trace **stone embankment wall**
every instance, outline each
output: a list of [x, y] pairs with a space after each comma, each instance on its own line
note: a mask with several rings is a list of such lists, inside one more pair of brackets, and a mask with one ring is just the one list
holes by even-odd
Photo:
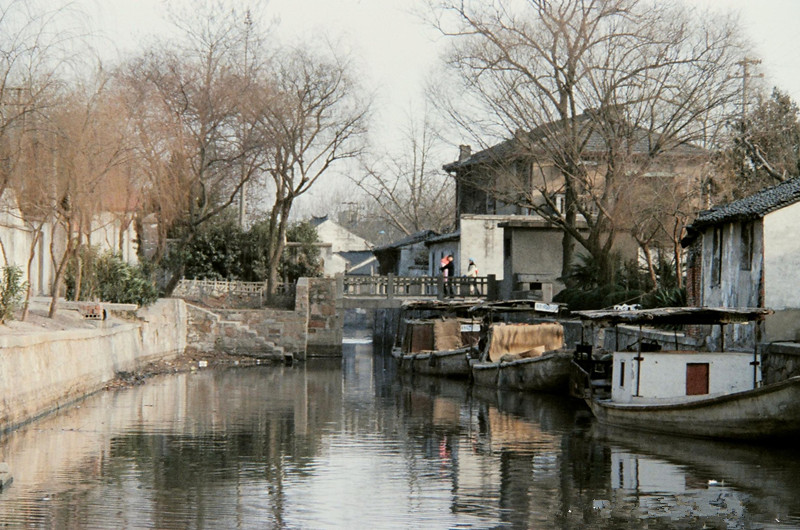
[[115, 320], [97, 321], [97, 329], [78, 329], [27, 334], [0, 335], [0, 431], [9, 430], [100, 390], [120, 372], [133, 371], [152, 360], [174, 358], [185, 351], [187, 337], [185, 304], [182, 300], [164, 299], [147, 308], [136, 311], [136, 321]]
[[764, 345], [762, 349], [762, 374], [763, 382], [766, 384], [782, 381], [791, 377], [800, 375], [800, 344], [787, 342], [777, 342]]
[[209, 310], [188, 304], [190, 348], [206, 352], [214, 351], [248, 355], [273, 361], [304, 360], [308, 357], [327, 356], [340, 356], [342, 351], [343, 310], [337, 306], [335, 280], [328, 278], [303, 278], [297, 282], [295, 310], [261, 309], [219, 309]]
[[135, 311], [135, 319], [112, 318], [93, 322], [97, 327], [19, 334], [0, 334], [0, 432], [9, 430], [81, 399], [101, 389], [120, 372], [132, 372], [152, 361], [174, 358], [184, 353], [188, 347], [201, 351], [253, 352], [257, 355], [282, 360], [288, 355], [302, 359], [309, 355], [341, 355], [342, 339], [342, 310], [337, 305], [334, 279], [300, 279], [297, 289], [298, 294], [295, 311], [261, 310], [227, 310], [214, 313], [189, 305], [180, 299], [162, 299], [150, 307]]

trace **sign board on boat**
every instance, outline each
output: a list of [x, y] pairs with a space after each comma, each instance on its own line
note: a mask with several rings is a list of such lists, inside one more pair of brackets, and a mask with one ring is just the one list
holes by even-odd
[[551, 313], [558, 313], [560, 307], [558, 304], [554, 304], [541, 302], [536, 302], [533, 308], [537, 311]]

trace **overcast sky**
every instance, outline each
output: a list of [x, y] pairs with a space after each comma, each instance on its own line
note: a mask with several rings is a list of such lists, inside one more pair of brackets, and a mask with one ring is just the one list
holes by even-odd
[[[405, 124], [408, 110], [422, 102], [422, 87], [435, 63], [439, 47], [436, 33], [407, 11], [421, 0], [267, 0], [266, 19], [276, 21], [279, 34], [282, 38], [317, 37], [325, 32], [350, 50], [362, 67], [367, 88], [376, 94], [378, 141], [391, 142], [401, 138], [397, 131]], [[797, 44], [797, 25], [800, 20], [800, 0], [689, 0], [700, 6], [738, 12], [743, 26], [763, 61], [753, 72], [763, 74], [768, 87], [776, 85], [800, 102], [800, 48]], [[44, 0], [48, 2], [73, 1], [88, 13], [95, 30], [110, 36], [121, 51], [133, 51], [152, 34], [165, 34], [172, 27], [164, 21], [165, 0]], [[172, 4], [181, 2], [191, 4], [192, 0], [168, 0]], [[470, 140], [455, 138], [457, 142]]]
[[[281, 36], [314, 36], [326, 32], [350, 48], [363, 65], [367, 83], [377, 92], [378, 108], [385, 109], [382, 122], [402, 119], [407, 108], [420, 101], [423, 82], [433, 66], [437, 53], [436, 34], [407, 11], [419, 0], [268, 0], [266, 12], [267, 18], [279, 21], [278, 27]], [[797, 25], [800, 20], [800, 0], [693, 0], [696, 4], [722, 10], [729, 9], [739, 12], [743, 26], [763, 59], [760, 70], [769, 86], [777, 85], [800, 102], [800, 51], [796, 43]], [[166, 33], [171, 27], [163, 20], [164, 0], [76, 0], [91, 15], [93, 27], [109, 35], [122, 50], [133, 50], [152, 33]], [[191, 3], [191, 0], [168, 0], [173, 4], [177, 2]]]

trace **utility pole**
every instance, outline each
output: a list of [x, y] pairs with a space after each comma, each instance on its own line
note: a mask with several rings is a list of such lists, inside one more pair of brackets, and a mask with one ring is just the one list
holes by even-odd
[[742, 66], [743, 70], [742, 78], [743, 82], [742, 93], [742, 123], [744, 124], [746, 119], [747, 113], [748, 91], [749, 87], [748, 80], [752, 77], [763, 77], [763, 74], [754, 75], [750, 73], [750, 65], [756, 65], [761, 64], [761, 60], [745, 57], [743, 60], [736, 63]]

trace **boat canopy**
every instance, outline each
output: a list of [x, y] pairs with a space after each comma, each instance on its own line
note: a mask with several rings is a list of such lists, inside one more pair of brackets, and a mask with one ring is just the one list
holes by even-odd
[[669, 307], [662, 308], [635, 310], [596, 310], [576, 311], [571, 313], [584, 321], [588, 321], [601, 325], [631, 324], [646, 325], [721, 325], [725, 324], [750, 322], [763, 320], [767, 315], [772, 314], [773, 310], [765, 308], [733, 308], [711, 307]]

